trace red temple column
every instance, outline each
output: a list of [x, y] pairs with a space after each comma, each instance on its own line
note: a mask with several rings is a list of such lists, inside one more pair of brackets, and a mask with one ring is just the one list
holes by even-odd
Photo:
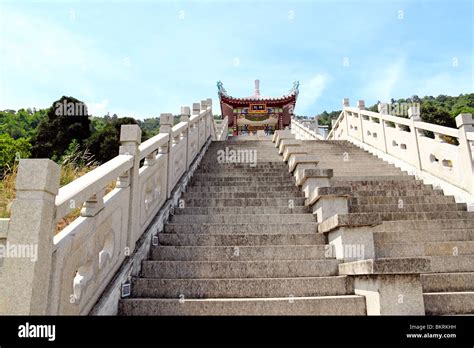
[[236, 136], [238, 135], [237, 117], [236, 113], [235, 115], [234, 113], [234, 126], [233, 135]]

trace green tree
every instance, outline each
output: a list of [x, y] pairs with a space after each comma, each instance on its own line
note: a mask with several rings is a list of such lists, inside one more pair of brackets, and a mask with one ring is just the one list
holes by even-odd
[[94, 156], [94, 157], [99, 163], [103, 163], [118, 155], [118, 152], [120, 144], [120, 129], [123, 124], [138, 124], [135, 119], [128, 117], [116, 118], [105, 126], [102, 130], [95, 132], [87, 141], [85, 145]]
[[14, 166], [15, 162], [21, 158], [28, 158], [30, 155], [31, 144], [24, 138], [14, 139], [8, 134], [0, 134], [0, 176], [8, 169]]
[[73, 139], [76, 139], [81, 147], [86, 139], [91, 135], [90, 121], [87, 115], [66, 112], [62, 109], [62, 105], [77, 105], [84, 104], [80, 101], [72, 97], [63, 96], [59, 100], [55, 101], [47, 111], [46, 119], [39, 124], [38, 131], [33, 140], [32, 155], [37, 158], [50, 158], [54, 160], [59, 160], [66, 150]]

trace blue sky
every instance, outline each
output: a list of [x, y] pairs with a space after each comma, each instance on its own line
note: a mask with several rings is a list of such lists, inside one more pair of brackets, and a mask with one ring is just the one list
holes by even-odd
[[413, 95], [427, 95], [472, 93], [474, 89], [474, 15], [473, 2], [468, 0], [428, 1], [163, 1], [0, 1], [0, 108], [46, 107], [63, 95], [70, 95], [86, 102], [91, 113], [98, 115], [108, 113], [141, 118], [156, 116], [163, 112], [179, 113], [179, 108], [209, 97], [213, 98], [215, 113], [219, 113], [216, 83], [220, 79], [230, 95], [247, 97], [253, 93], [253, 81], [260, 78], [261, 94], [267, 96], [279, 96], [288, 92], [295, 80], [300, 80], [300, 94], [295, 112], [304, 116], [340, 108], [342, 97], [349, 97], [353, 106], [358, 99], [365, 99], [367, 105]]

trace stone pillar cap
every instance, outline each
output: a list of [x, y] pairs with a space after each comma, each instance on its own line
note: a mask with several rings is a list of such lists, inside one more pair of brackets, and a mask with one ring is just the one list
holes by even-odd
[[173, 115], [170, 113], [161, 113], [160, 116], [160, 126], [163, 125], [172, 125], [173, 121]]
[[461, 126], [468, 125], [474, 125], [474, 119], [471, 113], [462, 113], [455, 117], [455, 119], [457, 128], [460, 128]]
[[121, 126], [120, 137], [120, 142], [141, 142], [141, 137], [142, 133], [140, 128], [139, 126], [135, 124], [130, 124], [132, 125], [123, 125]]
[[181, 115], [184, 116], [189, 116], [190, 114], [190, 107], [186, 106], [182, 106], [181, 109]]
[[53, 161], [48, 159], [20, 159], [16, 181], [16, 190], [21, 191], [45, 191], [56, 196], [59, 190], [60, 174], [60, 166]]

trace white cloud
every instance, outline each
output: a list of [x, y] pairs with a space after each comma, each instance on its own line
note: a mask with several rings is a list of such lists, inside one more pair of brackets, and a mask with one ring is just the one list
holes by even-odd
[[129, 57], [125, 57], [122, 62], [123, 62], [124, 67], [129, 68], [132, 66], [132, 63], [130, 58]]
[[85, 104], [87, 105], [88, 111], [90, 115], [98, 116], [102, 116], [106, 114], [107, 112], [106, 110], [109, 105], [109, 99], [105, 99], [99, 102], [86, 102]]
[[317, 74], [310, 79], [306, 81], [302, 82], [299, 88], [300, 91], [296, 105], [296, 109], [295, 113], [300, 114], [304, 113], [308, 113], [310, 108], [319, 98], [326, 87], [330, 80], [330, 76], [326, 74]]
[[472, 82], [468, 74], [463, 75], [461, 78], [459, 75], [456, 79], [452, 74], [446, 73], [441, 73], [433, 76], [429, 78], [422, 80], [417, 80], [416, 87], [413, 89], [414, 93], [420, 96], [425, 96], [430, 95], [435, 96], [442, 94], [454, 96], [463, 93], [469, 93], [473, 90]]
[[405, 61], [403, 58], [384, 68], [378, 69], [374, 69], [372, 74], [368, 75], [368, 83], [361, 89], [359, 98], [371, 100], [390, 101], [391, 98], [399, 94], [396, 89], [403, 77], [405, 69]]
[[[56, 22], [37, 16], [29, 15], [9, 10], [3, 17], [4, 21], [0, 33], [2, 39], [0, 43], [0, 55], [2, 59], [0, 66], [0, 108], [19, 108], [28, 105], [43, 107], [62, 95], [72, 95], [80, 99], [95, 100], [101, 93], [92, 80], [99, 78], [113, 80], [126, 79], [127, 75], [120, 63], [112, 64], [108, 54], [104, 54], [93, 38], [89, 38], [72, 32], [66, 27]], [[28, 81], [26, 88], [24, 81]]]

